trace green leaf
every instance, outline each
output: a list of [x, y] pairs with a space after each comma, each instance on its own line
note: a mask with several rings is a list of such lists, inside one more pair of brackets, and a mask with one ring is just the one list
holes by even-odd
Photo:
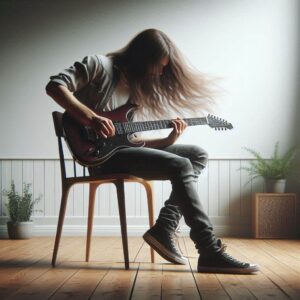
[[33, 200], [32, 198], [32, 194], [30, 191], [31, 184], [25, 183], [24, 182], [23, 191], [23, 196], [20, 196], [17, 191], [16, 193], [14, 182], [12, 180], [11, 185], [11, 189], [8, 191], [4, 190], [2, 191], [4, 195], [8, 197], [8, 203], [6, 204], [11, 221], [16, 222], [23, 222], [30, 221], [31, 216], [34, 210], [34, 205], [41, 200], [41, 195], [37, 198]]
[[283, 179], [287, 177], [290, 173], [293, 167], [293, 163], [295, 159], [297, 152], [296, 147], [293, 147], [286, 152], [281, 158], [279, 152], [279, 142], [276, 142], [274, 149], [273, 156], [269, 159], [263, 159], [259, 152], [250, 148], [243, 148], [247, 151], [254, 156], [255, 160], [250, 162], [250, 167], [245, 167], [241, 168], [249, 173], [250, 180], [260, 176], [261, 177], [271, 179]]

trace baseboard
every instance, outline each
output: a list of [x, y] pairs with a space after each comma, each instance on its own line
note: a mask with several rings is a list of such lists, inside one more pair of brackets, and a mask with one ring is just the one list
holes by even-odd
[[[115, 216], [94, 217], [93, 234], [95, 236], [121, 236], [119, 218]], [[236, 224], [220, 224], [220, 220], [213, 218], [212, 219], [214, 226], [214, 233], [218, 236], [237, 236], [250, 237], [250, 225], [245, 224], [237, 226]], [[85, 236], [87, 229], [87, 222], [86, 217], [65, 217], [62, 236]], [[57, 224], [57, 217], [34, 217], [34, 236], [55, 236]], [[147, 217], [127, 217], [127, 230], [129, 236], [141, 236], [149, 227]], [[7, 238], [7, 231], [6, 224], [7, 218], [0, 218], [0, 238]], [[185, 236], [189, 235], [189, 227], [182, 222], [181, 221], [180, 233]]]

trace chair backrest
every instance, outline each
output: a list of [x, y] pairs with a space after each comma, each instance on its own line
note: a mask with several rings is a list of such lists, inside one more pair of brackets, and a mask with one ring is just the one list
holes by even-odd
[[56, 111], [55, 111], [52, 113], [54, 125], [57, 138], [58, 137], [64, 137], [64, 133], [62, 123], [62, 119], [63, 113]]
[[62, 181], [63, 183], [66, 178], [66, 170], [64, 154], [62, 142], [62, 139], [64, 136], [63, 132], [62, 119], [63, 114], [61, 112], [54, 111], [52, 114], [54, 125], [56, 135], [58, 139], [59, 156], [60, 158], [61, 176]]
[[[61, 173], [62, 181], [63, 181], [67, 178], [66, 173], [66, 168], [65, 159], [62, 140], [65, 138], [65, 133], [64, 133], [62, 121], [63, 113], [57, 111], [53, 111], [52, 114], [55, 130], [56, 135], [58, 139], [58, 144], [60, 161]], [[76, 167], [77, 163], [73, 158], [73, 177], [77, 177]], [[87, 175], [86, 174], [86, 167], [82, 167], [83, 169], [83, 176]]]

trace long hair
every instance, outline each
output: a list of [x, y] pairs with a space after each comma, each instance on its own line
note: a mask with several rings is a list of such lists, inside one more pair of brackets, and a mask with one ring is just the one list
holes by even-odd
[[[195, 70], [188, 64], [179, 50], [166, 34], [156, 29], [148, 29], [137, 34], [124, 48], [106, 55], [113, 58], [115, 66], [119, 69], [125, 78], [130, 90], [131, 101], [139, 106], [140, 118], [144, 119], [150, 116], [156, 118], [167, 117], [182, 116], [200, 114], [208, 110], [214, 102], [213, 81], [203, 74]], [[169, 57], [169, 63], [164, 68], [163, 74], [159, 76], [151, 76], [149, 70], [159, 63], [165, 57]]]

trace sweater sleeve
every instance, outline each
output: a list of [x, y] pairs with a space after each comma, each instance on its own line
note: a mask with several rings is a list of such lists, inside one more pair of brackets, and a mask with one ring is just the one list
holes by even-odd
[[100, 60], [96, 54], [92, 56], [86, 56], [81, 62], [77, 61], [71, 66], [68, 68], [63, 70], [58, 74], [50, 77], [50, 82], [54, 82], [64, 86], [68, 88], [71, 92], [75, 92], [81, 89], [90, 83], [97, 76], [103, 74], [103, 66]]

